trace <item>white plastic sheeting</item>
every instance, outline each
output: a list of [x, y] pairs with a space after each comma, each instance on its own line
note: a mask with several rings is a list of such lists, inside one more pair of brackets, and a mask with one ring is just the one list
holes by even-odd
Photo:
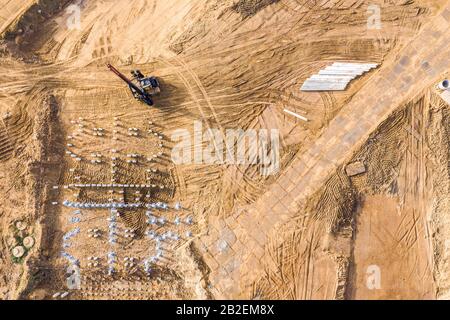
[[331, 65], [321, 70], [316, 74], [308, 78], [303, 84], [300, 91], [344, 91], [348, 85], [352, 80], [378, 66], [376, 63], [354, 63], [336, 62]]

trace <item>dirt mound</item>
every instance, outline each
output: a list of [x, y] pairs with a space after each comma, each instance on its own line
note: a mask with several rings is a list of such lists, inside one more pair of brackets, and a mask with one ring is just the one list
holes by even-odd
[[236, 12], [241, 14], [243, 18], [247, 18], [252, 16], [259, 12], [261, 10], [268, 6], [278, 2], [281, 0], [239, 0], [238, 2], [233, 5], [232, 10], [236, 11]]
[[339, 231], [340, 227], [347, 225], [351, 225], [355, 208], [357, 202], [357, 198], [355, 190], [351, 184], [350, 180], [342, 169], [341, 167], [337, 173], [330, 178], [325, 184], [324, 188], [313, 197], [306, 206], [306, 211], [310, 214], [313, 219], [321, 220], [325, 224], [327, 232], [334, 233]]

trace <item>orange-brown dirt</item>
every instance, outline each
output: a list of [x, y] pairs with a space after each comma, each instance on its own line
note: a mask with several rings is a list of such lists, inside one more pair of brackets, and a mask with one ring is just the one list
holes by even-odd
[[[404, 49], [435, 26], [429, 24], [450, 5], [446, 1], [430, 0], [404, 1], [327, 0], [323, 1], [283, 0], [176, 0], [172, 1], [138, 0], [30, 1], [0, 0], [0, 299], [51, 299], [55, 293], [69, 292], [68, 299], [428, 299], [450, 298], [449, 242], [449, 117], [448, 106], [432, 82], [448, 75], [448, 69], [411, 86], [412, 95], [392, 85], [394, 100], [386, 115], [376, 116], [358, 140], [322, 171], [315, 144], [332, 137], [319, 148], [348, 143], [333, 140], [336, 120], [346, 122], [340, 129], [350, 131], [379, 97], [372, 97], [351, 111], [365, 92], [379, 92], [379, 78], [396, 66]], [[182, 128], [193, 134], [195, 120], [202, 122], [203, 130], [216, 129], [224, 136], [227, 129], [278, 129], [280, 133], [280, 170], [276, 175], [262, 176], [260, 164], [176, 164], [171, 161], [172, 133]], [[143, 261], [155, 251], [155, 243], [144, 234], [148, 227], [145, 209], [118, 210], [119, 240], [113, 247], [108, 241], [108, 209], [81, 210], [81, 221], [73, 223], [73, 210], [63, 205], [63, 200], [105, 203], [116, 201], [149, 203], [159, 201], [170, 203], [170, 210], [155, 212], [169, 220], [192, 217], [193, 223], [159, 225], [157, 232], [179, 232], [181, 240], [167, 244], [163, 259], [152, 267], [151, 276], [144, 273]], [[312, 74], [334, 61], [378, 62], [379, 68], [357, 79], [343, 92], [300, 92], [300, 85]], [[152, 108], [134, 100], [127, 87], [105, 67], [109, 62], [125, 73], [137, 69], [160, 78], [161, 90]], [[77, 226], [81, 231], [65, 250], [80, 260], [81, 286], [77, 291], [66, 287], [68, 261], [61, 257], [65, 235]], [[294, 178], [296, 161], [310, 156], [318, 161], [308, 165], [312, 186], [298, 184], [284, 191], [282, 179]], [[367, 29], [368, 5], [376, 3], [381, 7], [382, 29]], [[278, 191], [286, 193], [297, 205], [271, 211]], [[72, 184], [103, 184], [112, 182], [140, 187], [82, 189], [68, 186]], [[30, 235], [36, 242], [21, 258], [14, 258], [11, 251]], [[344, 167], [356, 161], [364, 163], [366, 172], [349, 178]], [[109, 277], [106, 253], [114, 248], [117, 255], [116, 273]], [[368, 285], [370, 266], [379, 268], [379, 285]], [[75, 7], [80, 13], [80, 28], [67, 28]], [[285, 107], [310, 119], [306, 123], [282, 112]], [[91, 228], [101, 230], [100, 238], [90, 238]], [[136, 265], [129, 267], [123, 262], [130, 257], [136, 258]], [[426, 56], [432, 48], [422, 47], [416, 50]], [[138, 154], [137, 163], [131, 163], [129, 154]], [[92, 256], [100, 256], [99, 265], [92, 265]], [[420, 69], [419, 61], [404, 68]], [[129, 136], [130, 128], [138, 130], [138, 136]], [[174, 203], [181, 202], [182, 210], [173, 210]], [[26, 224], [22, 231], [16, 226], [19, 221]], [[123, 236], [132, 229], [135, 238]]]

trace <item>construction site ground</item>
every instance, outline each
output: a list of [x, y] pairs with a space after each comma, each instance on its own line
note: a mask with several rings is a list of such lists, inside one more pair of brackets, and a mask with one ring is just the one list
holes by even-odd
[[[0, 0], [0, 299], [57, 299], [55, 293], [68, 292], [68, 299], [450, 299], [449, 152], [449, 114], [448, 96], [435, 85], [448, 76], [450, 2], [435, 0], [315, 0], [205, 0], [126, 0], [38, 1]], [[195, 136], [195, 126], [200, 122], [204, 131], [215, 129], [224, 137], [228, 129], [280, 131], [280, 169], [272, 174], [262, 174], [262, 164], [173, 163], [174, 133], [181, 130]], [[155, 241], [148, 238], [148, 209], [118, 210], [118, 243], [108, 242], [108, 219], [116, 211], [104, 208], [82, 209], [78, 220], [65, 201], [88, 203], [169, 203], [169, 209], [152, 208], [153, 215], [168, 221], [157, 225], [157, 233], [179, 233], [179, 239], [165, 242], [163, 256], [147, 274], [142, 264], [157, 251]], [[376, 63], [379, 67], [352, 81], [345, 91], [303, 92], [299, 88], [308, 77], [335, 61]], [[152, 108], [134, 99], [128, 87], [107, 69], [109, 62], [127, 75], [137, 69], [160, 80], [161, 89]], [[68, 288], [68, 262], [60, 253], [66, 252], [80, 260], [80, 288]], [[375, 4], [381, 8], [381, 29], [368, 29], [368, 6]], [[34, 243], [19, 259], [12, 254], [14, 247], [23, 246], [25, 237], [33, 237]], [[108, 275], [108, 253], [113, 249], [118, 256], [114, 275]], [[364, 164], [364, 172], [350, 177], [345, 168], [355, 162]], [[307, 118], [307, 123], [284, 112], [285, 108]], [[80, 233], [68, 240], [67, 234], [79, 227]], [[201, 148], [193, 137], [192, 151]], [[80, 189], [75, 184], [98, 185]], [[131, 256], [137, 263], [125, 265]], [[107, 187], [113, 183], [128, 187]]]

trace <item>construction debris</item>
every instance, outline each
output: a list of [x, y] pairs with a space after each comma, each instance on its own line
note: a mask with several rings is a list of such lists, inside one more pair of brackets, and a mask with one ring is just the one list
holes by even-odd
[[364, 163], [357, 161], [359, 162], [355, 162], [348, 164], [345, 168], [346, 172], [348, 176], [353, 176], [361, 174], [366, 172], [366, 169]]

